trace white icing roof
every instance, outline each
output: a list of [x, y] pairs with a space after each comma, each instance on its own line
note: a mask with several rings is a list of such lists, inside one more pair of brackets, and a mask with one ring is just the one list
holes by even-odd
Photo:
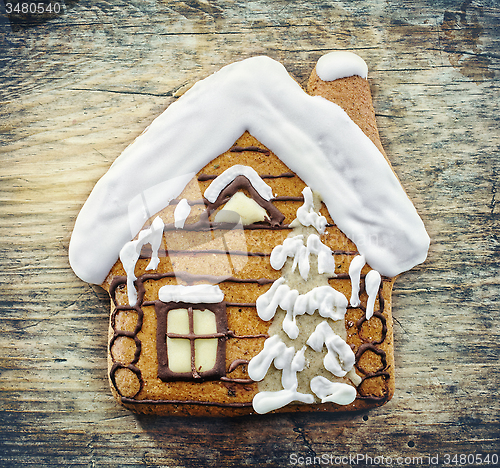
[[83, 281], [101, 284], [118, 257], [121, 247], [139, 232], [147, 218], [166, 206], [170, 200], [178, 196], [192, 176], [218, 155], [226, 151], [246, 130], [272, 151], [313, 190], [319, 191], [332, 217], [340, 229], [353, 241], [370, 266], [384, 275], [394, 276], [424, 261], [427, 254], [429, 239], [421, 220], [383, 156], [371, 141], [340, 107], [321, 97], [308, 95], [289, 75], [282, 65], [267, 57], [254, 57], [228, 66], [196, 84], [162, 114], [118, 157], [109, 170], [97, 183], [78, 216], [70, 243], [69, 256], [72, 268]]

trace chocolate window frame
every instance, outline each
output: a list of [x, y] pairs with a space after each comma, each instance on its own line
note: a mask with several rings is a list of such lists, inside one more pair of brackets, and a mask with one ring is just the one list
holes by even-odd
[[[270, 218], [269, 224], [274, 227], [282, 226], [285, 216], [271, 201], [265, 200], [253, 186], [249, 179], [243, 175], [239, 175], [223, 189], [218, 196], [214, 203], [210, 203], [207, 199], [203, 199], [207, 208], [209, 218], [220, 206], [221, 206], [228, 202], [238, 191], [247, 190], [251, 198], [269, 214]], [[244, 227], [266, 225], [266, 222], [258, 222], [248, 225], [244, 225]]]
[[[157, 346], [158, 368], [158, 376], [163, 382], [185, 380], [191, 381], [210, 380], [217, 380], [226, 374], [226, 342], [228, 337], [228, 333], [226, 309], [226, 302], [212, 304], [202, 303], [166, 302], [155, 301], [155, 310], [157, 318]], [[168, 363], [168, 351], [167, 338], [186, 339], [190, 340], [191, 360], [191, 371], [181, 373], [170, 370]], [[214, 367], [205, 371], [197, 371], [195, 364], [195, 339], [218, 339], [216, 354], [216, 358]], [[216, 325], [216, 333], [206, 334], [194, 334], [193, 310], [209, 310], [215, 315]], [[189, 324], [189, 333], [185, 334], [169, 333], [167, 329], [167, 319], [169, 311], [176, 309], [186, 309], [188, 314]]]

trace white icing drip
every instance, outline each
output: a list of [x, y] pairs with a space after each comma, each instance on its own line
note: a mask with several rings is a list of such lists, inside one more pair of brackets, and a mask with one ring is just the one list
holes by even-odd
[[151, 244], [152, 250], [152, 254], [150, 262], [145, 270], [153, 270], [157, 268], [159, 261], [158, 252], [163, 236], [164, 223], [160, 217], [156, 217], [150, 227], [141, 231], [137, 239], [129, 242], [124, 245], [119, 253], [119, 257], [122, 263], [127, 276], [127, 292], [129, 303], [132, 307], [136, 304], [137, 298], [137, 292], [133, 283], [137, 279], [135, 275], [135, 267], [140, 255], [142, 247], [147, 244]]
[[309, 187], [305, 187], [302, 193], [304, 197], [304, 204], [298, 208], [297, 213], [297, 220], [304, 226], [312, 226], [322, 235], [325, 231], [327, 221], [325, 217], [314, 211], [314, 207], [313, 194]]
[[257, 382], [262, 380], [267, 373], [274, 359], [286, 350], [286, 345], [277, 334], [265, 340], [263, 350], [251, 359], [248, 365], [248, 374], [251, 379]]
[[318, 274], [327, 274], [335, 276], [335, 261], [332, 250], [324, 244], [323, 244], [318, 236], [314, 234], [310, 234], [308, 238], [307, 243], [307, 248], [308, 254], [313, 253], [318, 256]]
[[364, 60], [354, 53], [345, 51], [335, 51], [322, 56], [318, 61], [316, 67], [316, 72], [319, 78], [324, 81], [332, 81], [341, 78], [357, 75], [366, 79], [368, 74], [368, 68]]
[[306, 364], [304, 353], [305, 353], [305, 346], [296, 353], [294, 347], [287, 347], [276, 334], [265, 341], [263, 350], [251, 360], [248, 366], [248, 373], [250, 378], [255, 381], [260, 381], [264, 378], [273, 362], [275, 366], [278, 370], [282, 370], [282, 382], [283, 390], [274, 392], [259, 392], [254, 398], [252, 402], [253, 408], [257, 413], [262, 414], [278, 409], [294, 401], [299, 401], [305, 403], [314, 403], [314, 398], [312, 395], [304, 394], [297, 392], [298, 383], [296, 374], [304, 369]]
[[182, 199], [175, 208], [174, 213], [174, 226], [178, 229], [183, 229], [185, 222], [191, 211], [191, 207], [186, 199]]
[[347, 301], [344, 295], [333, 288], [329, 286], [322, 286], [314, 288], [305, 294], [300, 295], [297, 290], [292, 289], [284, 283], [283, 277], [274, 282], [269, 290], [258, 298], [256, 302], [257, 313], [261, 319], [267, 321], [272, 319], [276, 313], [278, 306], [286, 312], [282, 327], [286, 334], [292, 339], [296, 339], [299, 334], [299, 329], [296, 323], [296, 317], [305, 313], [312, 315], [317, 309], [322, 317], [334, 320], [342, 320], [345, 315], [347, 305]]
[[205, 191], [204, 195], [206, 199], [212, 203], [215, 202], [221, 191], [238, 176], [242, 175], [246, 177], [261, 197], [268, 201], [272, 199], [273, 195], [271, 187], [269, 187], [252, 167], [241, 165], [233, 165], [218, 176], [216, 177]]
[[189, 286], [179, 285], [166, 285], [160, 288], [158, 295], [159, 299], [163, 302], [174, 302], [197, 303], [217, 303], [222, 302], [224, 298], [224, 294], [219, 286], [206, 284], [200, 284]]
[[275, 281], [269, 290], [265, 293], [257, 298], [256, 305], [257, 313], [262, 320], [267, 321], [271, 320], [275, 315], [277, 307], [282, 305], [286, 306], [289, 301], [287, 297], [291, 291], [288, 285], [283, 284], [285, 279], [282, 277]]
[[340, 336], [336, 335], [326, 321], [322, 321], [316, 328], [307, 341], [307, 345], [319, 353], [325, 344], [328, 351], [323, 361], [325, 368], [337, 377], [343, 377], [351, 370], [355, 362], [355, 355], [350, 347]]
[[349, 273], [351, 284], [352, 290], [351, 294], [350, 303], [353, 307], [358, 307], [360, 304], [359, 294], [360, 282], [360, 277], [361, 271], [365, 263], [365, 257], [362, 255], [358, 255], [353, 258], [350, 264], [349, 269]]
[[368, 295], [366, 310], [366, 319], [369, 320], [373, 316], [375, 300], [376, 300], [381, 282], [381, 274], [374, 270], [370, 270], [367, 274], [365, 278], [365, 289]]
[[292, 266], [292, 273], [298, 266], [301, 277], [305, 280], [308, 279], [310, 267], [309, 256], [312, 253], [318, 255], [318, 273], [323, 274], [334, 274], [335, 264], [333, 253], [330, 248], [323, 244], [320, 239], [316, 234], [310, 234], [305, 247], [303, 243], [303, 235], [299, 235], [285, 239], [284, 243], [275, 247], [271, 253], [270, 260], [271, 266], [276, 270], [281, 269], [284, 265], [287, 258], [291, 256], [294, 260]]
[[352, 403], [356, 397], [356, 389], [352, 386], [344, 383], [336, 382], [332, 382], [322, 376], [316, 376], [311, 380], [310, 385], [312, 391], [320, 398], [322, 403], [331, 402], [341, 405], [346, 405]]
[[255, 411], [260, 414], [265, 414], [269, 412], [283, 407], [295, 401], [310, 404], [314, 403], [314, 395], [300, 393], [293, 389], [286, 389], [275, 392], [266, 391], [257, 393], [253, 398], [252, 405]]
[[296, 267], [298, 260], [298, 256], [297, 254], [303, 246], [303, 235], [297, 235], [297, 236], [286, 238], [282, 244], [277, 246], [272, 250], [270, 258], [270, 264], [275, 270], [279, 270], [283, 267], [287, 257], [293, 257], [294, 259], [293, 267], [292, 271], [294, 271]]
[[298, 297], [295, 303], [293, 314], [296, 315], [302, 315], [306, 312], [311, 315], [317, 310], [322, 317], [334, 320], [343, 320], [345, 315], [347, 306], [347, 300], [344, 295], [330, 286], [320, 286], [314, 288], [305, 294]]
[[277, 155], [280, 160], [314, 190], [318, 191], [335, 223], [356, 245], [372, 268], [387, 276], [392, 277], [424, 261], [427, 254], [429, 239], [422, 222], [386, 160], [373, 143], [340, 107], [321, 97], [308, 95], [289, 75], [284, 67], [268, 57], [254, 57], [228, 66], [196, 84], [154, 121], [121, 155], [96, 185], [78, 216], [70, 243], [69, 256], [71, 265], [77, 275], [85, 281], [101, 285], [118, 257], [121, 247], [140, 230], [146, 219], [142, 198], [147, 193], [147, 213], [155, 213], [165, 207], [171, 199], [179, 195], [191, 177], [218, 155], [228, 150], [246, 130]]

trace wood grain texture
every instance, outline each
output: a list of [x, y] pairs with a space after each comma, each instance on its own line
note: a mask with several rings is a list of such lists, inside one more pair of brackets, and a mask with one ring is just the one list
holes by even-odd
[[[499, 203], [500, 147], [499, 118], [500, 10], [497, 1], [446, 0], [340, 1], [268, 1], [191, 0], [185, 1], [67, 1], [65, 13], [30, 27], [11, 23], [0, 3], [0, 160], [1, 318], [0, 351], [0, 466], [53, 466], [98, 467], [293, 466], [293, 456], [350, 456], [393, 457], [419, 457], [406, 466], [434, 466], [427, 457], [438, 455], [442, 467], [445, 454], [498, 454], [499, 444]], [[304, 85], [317, 59], [325, 52], [339, 49], [354, 50], [367, 61], [380, 134], [391, 163], [427, 226], [432, 242], [427, 262], [396, 280], [393, 309], [395, 319], [396, 395], [386, 406], [365, 413], [326, 415], [282, 415], [233, 419], [187, 419], [135, 416], [113, 402], [106, 375], [107, 300], [101, 291], [77, 280], [69, 266], [66, 252], [74, 220], [92, 187], [117, 156], [157, 115], [199, 79], [235, 60], [264, 53], [281, 62]]]

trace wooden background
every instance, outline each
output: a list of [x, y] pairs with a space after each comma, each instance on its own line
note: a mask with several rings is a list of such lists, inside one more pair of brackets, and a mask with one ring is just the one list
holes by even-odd
[[[480, 455], [491, 463], [499, 452], [499, 216], [500, 136], [499, 125], [500, 5], [498, 1], [444, 0], [257, 1], [211, 0], [84, 0], [66, 1], [64, 13], [47, 18], [9, 16], [0, 2], [0, 236], [1, 244], [0, 325], [0, 467], [36, 466], [79, 467], [285, 467], [301, 461], [329, 466], [349, 466], [348, 458], [335, 464], [335, 456], [349, 457], [360, 465], [370, 457], [375, 464], [402, 466], [445, 466], [446, 455]], [[319, 56], [337, 48], [355, 51], [367, 61], [381, 137], [396, 171], [427, 226], [433, 243], [426, 263], [397, 279], [395, 293], [396, 396], [385, 406], [365, 413], [329, 415], [284, 415], [230, 419], [194, 419], [137, 417], [116, 404], [109, 392], [106, 374], [107, 299], [96, 289], [78, 280], [68, 265], [67, 250], [74, 219], [96, 181], [122, 151], [168, 105], [199, 79], [235, 60], [264, 53], [280, 61], [303, 84]], [[460, 466], [487, 466], [470, 459]], [[449, 459], [451, 467], [465, 459]]]

